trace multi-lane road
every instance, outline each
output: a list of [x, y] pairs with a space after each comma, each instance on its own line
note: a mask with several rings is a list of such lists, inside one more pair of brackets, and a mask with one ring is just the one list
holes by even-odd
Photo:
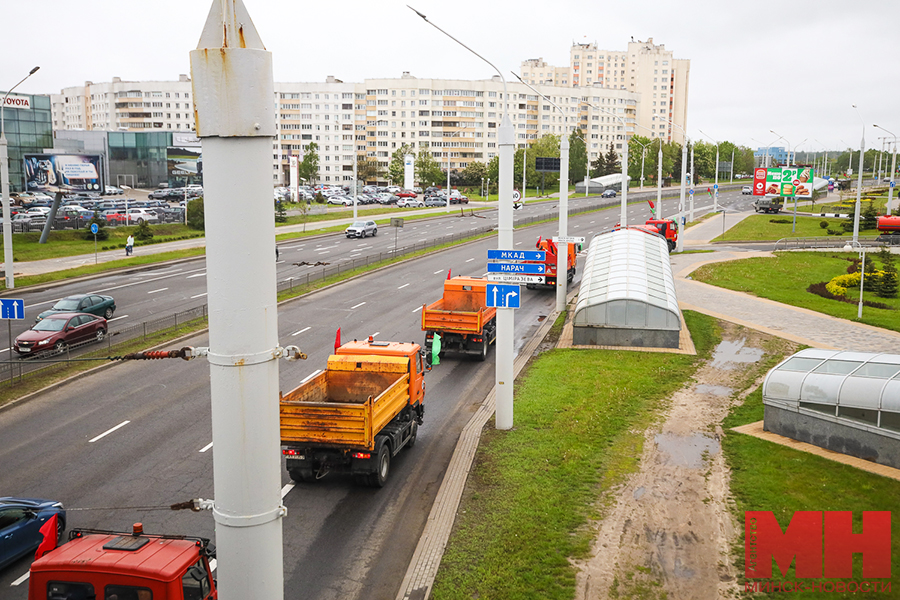
[[[0, 412], [0, 494], [61, 499], [69, 511], [69, 525], [127, 530], [134, 521], [142, 521], [146, 531], [215, 536], [211, 514], [167, 511], [168, 505], [193, 498], [213, 498], [210, 398], [207, 364], [201, 359], [125, 363], [78, 380]], [[294, 485], [284, 473], [282, 494], [289, 513], [283, 522], [285, 597], [319, 599], [394, 599], [461, 430], [493, 385], [493, 353], [487, 363], [449, 357], [427, 374], [426, 414], [415, 447], [397, 456], [388, 485], [380, 490], [354, 486], [349, 478], [331, 475], [317, 482]], [[419, 316], [422, 305], [438, 298], [449, 270], [454, 274], [484, 274], [487, 250], [497, 245], [491, 237], [382, 269], [283, 304], [279, 309], [279, 337], [281, 345], [296, 344], [309, 355], [309, 360], [280, 365], [280, 383], [285, 392], [324, 365], [339, 326], [344, 340], [363, 337], [422, 342]], [[89, 291], [115, 295], [119, 307], [116, 317], [127, 323], [203, 303], [206, 284], [201, 260], [65, 285], [40, 292], [21, 291], [31, 312], [48, 306], [53, 300], [71, 293]], [[377, 237], [351, 241], [338, 234], [281, 244], [279, 280], [302, 273], [296, 262], [345, 261], [370, 253], [376, 255], [393, 249], [393, 236], [382, 230]], [[515, 312], [517, 352], [556, 304], [553, 291], [523, 290], [522, 308]], [[483, 219], [449, 217], [408, 224], [400, 233], [409, 242], [436, 237], [485, 224]], [[569, 235], [588, 237], [616, 225], [619, 213], [618, 205], [609, 210], [570, 216]], [[26, 598], [28, 558], [0, 572], [0, 599]], [[554, 235], [555, 222], [516, 231], [516, 248], [529, 249], [539, 236]], [[753, 199], [737, 192], [720, 194], [723, 205], [745, 209]], [[556, 203], [540, 203], [518, 210], [516, 217], [555, 211]], [[649, 215], [646, 203], [629, 206], [629, 220], [643, 222]], [[677, 200], [667, 200], [663, 215], [672, 216]], [[200, 347], [208, 343], [204, 334], [186, 343]], [[572, 198], [569, 204], [576, 209], [586, 199]]]

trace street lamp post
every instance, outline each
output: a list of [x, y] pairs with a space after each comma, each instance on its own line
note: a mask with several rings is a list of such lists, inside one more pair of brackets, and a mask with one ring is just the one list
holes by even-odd
[[895, 182], [897, 146], [898, 137], [894, 134], [883, 127], [876, 124], [873, 126], [890, 134], [893, 138], [893, 142], [894, 146], [891, 164], [890, 176], [889, 177], [890, 180], [888, 197], [886, 205], [886, 215], [890, 216], [891, 212], [893, 193]]
[[0, 107], [0, 194], [2, 194], [2, 205], [4, 253], [4, 261], [5, 281], [7, 289], [14, 289], [12, 233], [9, 188], [8, 159], [8, 143], [5, 135], [4, 108], [9, 95], [22, 83], [41, 68], [36, 66], [20, 81], [7, 92]]
[[[506, 81], [501, 72], [492, 63], [446, 32], [429, 21], [426, 16], [410, 7], [421, 18], [486, 63], [498, 73], [503, 84], [503, 112], [498, 134], [499, 174], [498, 218], [498, 249], [510, 250], [514, 248], [512, 208], [513, 176], [513, 160], [515, 141], [515, 131], [508, 114], [509, 96]], [[513, 426], [514, 340], [514, 308], [497, 308], [497, 324], [495, 384], [495, 426], [501, 430], [510, 430]]]
[[857, 106], [854, 103], [852, 106], [860, 119], [863, 126], [860, 147], [859, 169], [857, 187], [857, 194], [855, 208], [853, 236], [854, 245], [858, 243], [859, 227], [861, 204], [861, 192], [863, 185], [863, 175], [865, 144], [865, 123], [859, 113]]
[[582, 103], [602, 112], [604, 112], [612, 116], [622, 125], [624, 138], [622, 168], [622, 184], [621, 186], [622, 196], [620, 212], [620, 227], [627, 227], [627, 208], [628, 176], [627, 172], [628, 164], [628, 148], [629, 142], [627, 132], [627, 126], [626, 121], [615, 113], [611, 111], [589, 103], [583, 100]]
[[639, 144], [642, 148], [641, 172], [640, 181], [640, 189], [643, 190], [644, 176], [645, 153], [648, 145], [642, 143], [635, 140], [630, 140], [633, 142]]
[[[450, 212], [451, 196], [450, 173], [450, 146], [445, 146], [447, 153], [447, 208], [446, 212], [449, 213]], [[452, 132], [449, 136], [443, 136], [446, 137], [452, 137], [457, 134], [464, 130], [466, 128], [462, 128]]]
[[716, 160], [715, 158], [716, 165], [714, 191], [715, 189], [714, 200], [714, 212], [718, 212], [718, 193], [719, 185], [718, 187], [719, 163], [719, 143], [709, 136], [700, 130], [700, 133], [705, 136], [712, 141], [716, 146]]
[[[676, 245], [676, 252], [681, 252], [683, 249], [683, 228], [686, 186], [687, 149], [687, 145], [691, 143], [685, 129], [673, 121], [668, 119], [662, 118], [662, 120], [674, 126], [679, 128], [682, 132], [684, 139], [682, 146], [681, 175], [679, 203], [678, 217], [676, 222], [678, 233]], [[660, 148], [660, 159], [663, 154]]]

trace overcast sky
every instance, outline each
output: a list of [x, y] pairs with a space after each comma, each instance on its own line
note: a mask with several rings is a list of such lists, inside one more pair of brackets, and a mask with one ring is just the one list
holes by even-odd
[[[691, 59], [687, 132], [698, 139], [701, 133], [753, 147], [767, 145], [781, 134], [800, 150], [858, 148], [865, 121], [866, 146], [881, 148], [879, 137], [888, 135], [871, 124], [878, 124], [900, 135], [900, 78], [896, 75], [900, 50], [900, 0], [764, 0], [736, 2], [717, 0], [639, 0], [635, 1], [559, 0], [545, 2], [409, 0], [412, 6], [495, 64], [508, 79], [525, 59], [542, 57], [551, 65], [566, 66], [572, 42], [596, 42], [601, 50], [625, 50], [630, 39], [666, 44], [678, 58]], [[115, 75], [125, 80], [173, 80], [189, 71], [189, 51], [196, 47], [212, 0], [92, 0], [88, 3], [68, 0], [41, 0], [39, 10], [30, 2], [3, 0], [0, 35], [0, 89], [6, 90], [37, 64], [42, 69], [15, 91], [45, 95], [86, 81], [109, 82]], [[423, 78], [480, 79], [493, 75], [492, 69], [419, 18], [403, 2], [346, 0], [342, 2], [290, 0], [243, 0], [265, 45], [273, 54], [275, 82], [323, 81], [329, 74], [347, 82], [361, 82], [368, 77], [399, 77], [404, 70]]]

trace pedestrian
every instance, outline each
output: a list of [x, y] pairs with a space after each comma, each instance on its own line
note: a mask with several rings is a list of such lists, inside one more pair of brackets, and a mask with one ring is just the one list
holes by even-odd
[[276, 262], [279, 258], [279, 251], [277, 245], [275, 247]]
[[133, 235], [129, 235], [126, 241], [126, 256], [128, 256], [132, 255], [133, 251], [134, 239]]

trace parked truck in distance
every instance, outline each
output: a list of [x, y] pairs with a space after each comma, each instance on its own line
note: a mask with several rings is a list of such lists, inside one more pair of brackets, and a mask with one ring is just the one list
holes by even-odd
[[383, 488], [388, 478], [391, 460], [403, 447], [413, 447], [424, 413], [425, 372], [424, 353], [418, 344], [376, 341], [371, 337], [365, 341], [355, 341], [342, 345], [328, 359], [326, 370], [280, 397], [280, 424], [282, 451], [290, 478], [297, 482], [314, 481], [331, 472], [349, 472], [357, 484]]
[[54, 549], [32, 563], [29, 576], [28, 600], [136, 599], [142, 600], [215, 600], [218, 596], [209, 561], [216, 556], [207, 538], [145, 534], [140, 523], [135, 523], [132, 533], [79, 529], [70, 530], [68, 542]]
[[[545, 280], [543, 284], [533, 283], [526, 283], [527, 289], [550, 288], [555, 288], [557, 280], [557, 256], [558, 249], [557, 244], [550, 239], [545, 239], [539, 238], [537, 243], [536, 248], [545, 252]], [[568, 251], [566, 264], [567, 274], [567, 282], [571, 283], [574, 278], [576, 270], [577, 250], [575, 244], [567, 244]]]
[[496, 340], [496, 308], [487, 306], [486, 289], [490, 282], [480, 277], [457, 276], [444, 282], [443, 297], [429, 305], [423, 307], [421, 314], [421, 326], [425, 334], [425, 347], [427, 352], [432, 352], [434, 335], [439, 333], [441, 340], [441, 353], [447, 351], [473, 355], [479, 360], [485, 360], [489, 346]]
[[883, 216], [879, 216], [877, 220], [877, 229], [880, 234], [878, 238], [879, 241], [889, 241], [894, 244], [900, 241], [900, 216], [894, 216], [887, 215]]
[[782, 210], [783, 202], [783, 198], [779, 196], [770, 197], [766, 197], [758, 198], [753, 204], [756, 213], [778, 213]]

